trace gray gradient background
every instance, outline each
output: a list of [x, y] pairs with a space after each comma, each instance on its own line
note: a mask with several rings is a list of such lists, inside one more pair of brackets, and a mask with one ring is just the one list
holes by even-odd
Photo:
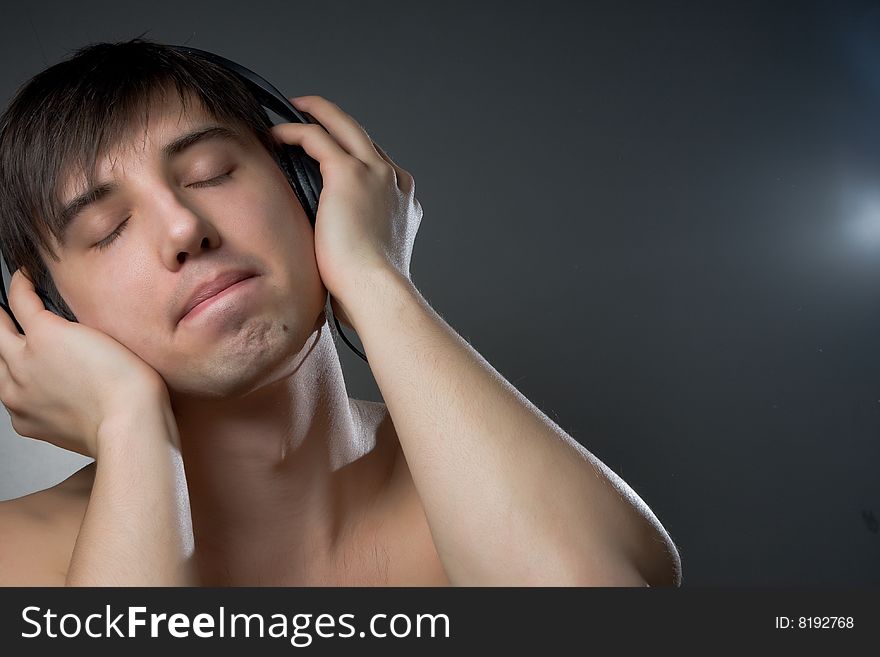
[[[838, 3], [594, 3], [216, 2], [50, 2], [6, 8], [0, 31], [0, 89], [5, 103], [24, 80], [86, 43], [145, 36], [216, 51], [258, 71], [288, 95], [322, 94], [356, 117], [397, 162], [414, 174], [424, 215], [413, 258], [412, 279], [436, 310], [518, 389], [629, 483], [654, 510], [680, 548], [685, 585], [880, 585], [880, 446], [880, 390], [878, 278], [880, 271], [880, 12], [876, 6]], [[0, 500], [50, 487], [90, 461], [37, 440], [17, 438], [4, 413], [0, 423]], [[367, 366], [338, 341], [351, 396], [379, 400], [380, 395]]]

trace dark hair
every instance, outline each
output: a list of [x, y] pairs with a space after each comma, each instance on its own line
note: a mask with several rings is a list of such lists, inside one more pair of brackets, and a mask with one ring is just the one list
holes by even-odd
[[58, 261], [50, 236], [63, 246], [61, 219], [61, 186], [72, 173], [84, 175], [90, 187], [94, 184], [96, 162], [101, 155], [125, 142], [138, 118], [147, 123], [150, 106], [158, 95], [176, 91], [186, 112], [189, 96], [196, 98], [208, 114], [222, 123], [249, 129], [280, 164], [280, 148], [270, 132], [271, 122], [265, 110], [237, 77], [214, 63], [139, 37], [127, 41], [91, 44], [74, 52], [72, 56], [29, 79], [17, 92], [0, 119], [0, 248], [10, 273], [25, 266], [36, 288], [43, 291], [71, 322], [76, 318], [62, 299], [45, 265], [44, 254]]

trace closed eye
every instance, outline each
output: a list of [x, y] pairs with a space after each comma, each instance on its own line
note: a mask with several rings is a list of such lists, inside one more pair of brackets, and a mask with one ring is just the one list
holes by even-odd
[[231, 171], [207, 180], [189, 184], [187, 187], [194, 188], [198, 188], [214, 186], [221, 184], [230, 178], [231, 178]]
[[[232, 169], [230, 171], [207, 180], [189, 184], [187, 187], [194, 188], [199, 188], [216, 186], [222, 184], [231, 178]], [[95, 245], [99, 250], [103, 250], [109, 247], [121, 234], [127, 226], [130, 216], [109, 235]]]
[[99, 250], [103, 250], [109, 247], [126, 228], [130, 217], [124, 220], [109, 236], [95, 245]]

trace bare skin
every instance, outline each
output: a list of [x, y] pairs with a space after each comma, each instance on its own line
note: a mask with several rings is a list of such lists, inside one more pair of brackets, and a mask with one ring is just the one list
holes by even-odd
[[[237, 141], [209, 139], [190, 146], [168, 162], [161, 147], [181, 135], [214, 123], [198, 106], [184, 113], [177, 97], [166, 97], [139, 140], [102, 160], [99, 175], [122, 183], [124, 191], [90, 209], [74, 227], [60, 263], [53, 263], [53, 276], [82, 326], [93, 327], [114, 338], [157, 371], [168, 386], [186, 469], [186, 491], [191, 508], [190, 561], [204, 586], [329, 583], [413, 583], [445, 579], [419, 502], [385, 406], [349, 400], [324, 308], [327, 292], [316, 269], [313, 230], [282, 171], [253, 137]], [[29, 564], [13, 567], [8, 560], [36, 558], [43, 564], [53, 544], [59, 549], [46, 573], [66, 572], [97, 470], [87, 467], [55, 488], [3, 505], [7, 527], [25, 518], [46, 520], [30, 526], [39, 550], [29, 545], [0, 549], [0, 577], [24, 577]], [[257, 273], [241, 303], [221, 305], [209, 321], [178, 322], [182, 304], [196, 283], [234, 265]], [[112, 247], [99, 251], [92, 245], [134, 208], [134, 214]], [[41, 322], [58, 319], [25, 312], [22, 295], [10, 295], [17, 316], [35, 317], [26, 330], [33, 339]], [[95, 457], [95, 444], [73, 445], [59, 445]], [[231, 170], [220, 184], [204, 186], [202, 181]], [[23, 407], [37, 396], [23, 392], [18, 397]], [[85, 366], [98, 360], [91, 354], [81, 360]], [[11, 338], [9, 353], [20, 351]], [[32, 582], [44, 577], [31, 570]], [[62, 374], [42, 375], [50, 382]]]
[[[94, 490], [76, 539], [65, 583], [164, 582], [185, 586], [390, 584], [525, 585], [678, 585], [680, 569], [674, 544], [646, 504], [614, 473], [519, 393], [434, 311], [408, 277], [409, 258], [421, 211], [413, 196], [413, 177], [383, 156], [353, 119], [317, 96], [305, 102], [328, 128], [282, 123], [272, 134], [320, 160], [324, 185], [318, 219], [312, 229], [280, 168], [253, 140], [193, 141], [193, 136], [219, 135], [206, 115], [166, 102], [153, 117], [143, 140], [108, 159], [97, 172], [115, 192], [74, 228], [62, 261], [48, 266], [63, 296], [82, 324], [77, 328], [45, 311], [20, 277], [12, 279], [10, 300], [29, 337], [23, 344], [9, 322], [4, 352], [9, 368], [4, 401], [31, 437], [46, 429], [63, 444], [90, 434], [68, 426], [86, 404], [109, 398], [85, 419], [100, 418], [93, 442], [82, 447], [98, 451]], [[361, 339], [385, 404], [366, 414], [350, 400], [323, 308], [328, 292]], [[231, 266], [252, 277], [193, 317], [182, 307], [197, 282]], [[22, 578], [30, 566], [29, 545], [0, 548], [0, 576]], [[142, 362], [155, 369], [170, 394], [158, 394], [147, 375], [133, 388], [125, 375]], [[81, 368], [59, 368], [56, 361], [74, 361]], [[55, 422], [27, 423], [48, 414]], [[67, 516], [82, 517], [82, 503]]]
[[[268, 575], [252, 569], [253, 560], [243, 553], [233, 561], [235, 577], [232, 581], [204, 564], [201, 586], [257, 585], [264, 586], [448, 586], [449, 582], [433, 543], [424, 512], [385, 404], [351, 398], [352, 414], [362, 419], [363, 438], [374, 446], [370, 452], [350, 466], [351, 481], [382, 481], [382, 489], [368, 508], [361, 509], [361, 518], [346, 534], [332, 554], [315, 554], [304, 573], [293, 563], [288, 571], [280, 570]], [[3, 551], [0, 560], [14, 556], [19, 559], [14, 568], [0, 568], [10, 580], [1, 582], [5, 586], [55, 585], [63, 582], [90, 495], [97, 465], [93, 462], [49, 489], [0, 503], [0, 527], [4, 536], [12, 537], [20, 549]]]

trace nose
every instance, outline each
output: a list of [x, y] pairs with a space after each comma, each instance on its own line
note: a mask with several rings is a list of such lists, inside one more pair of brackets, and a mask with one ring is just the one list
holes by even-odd
[[[185, 250], [180, 250], [177, 255], [177, 262], [182, 265], [186, 260], [191, 251]], [[212, 248], [210, 242], [209, 237], [205, 236], [202, 240], [197, 250], [208, 250]]]
[[215, 225], [204, 212], [185, 203], [174, 192], [168, 192], [156, 210], [162, 219], [156, 222], [162, 232], [160, 236], [162, 257], [168, 267], [172, 270], [179, 268], [187, 259], [209, 250], [216, 249], [220, 244], [220, 236]]

